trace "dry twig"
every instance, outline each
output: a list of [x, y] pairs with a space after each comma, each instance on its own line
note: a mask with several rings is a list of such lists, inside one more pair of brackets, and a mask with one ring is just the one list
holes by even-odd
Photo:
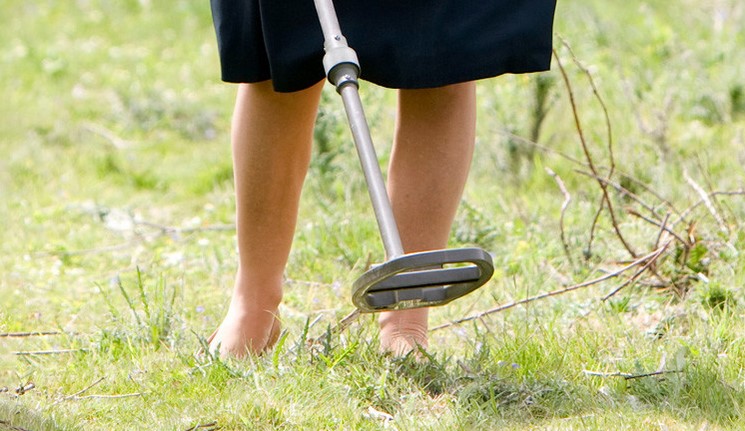
[[575, 172], [590, 177], [597, 181], [600, 181], [612, 187], [622, 195], [627, 197], [636, 202], [640, 205], [645, 209], [657, 217], [657, 210], [651, 205], [643, 201], [640, 197], [618, 183], [611, 180], [607, 178], [602, 177], [598, 177], [591, 173], [579, 169], [575, 169]]
[[[649, 265], [644, 265], [653, 259], [657, 259], [668, 246], [669, 242], [658, 249], [644, 256], [638, 258], [632, 262], [621, 268], [606, 274], [601, 277], [553, 291], [543, 293], [530, 297], [504, 304], [468, 317], [457, 320], [434, 327], [430, 331], [434, 331], [475, 320], [480, 319], [488, 315], [503, 311], [514, 307], [550, 297], [556, 296], [576, 290], [598, 284], [604, 281], [617, 277], [630, 270], [638, 266], [643, 265], [648, 269]], [[639, 271], [632, 276], [632, 278], [637, 278], [641, 272]], [[627, 285], [627, 282], [622, 285]]]
[[565, 213], [571, 201], [571, 196], [566, 187], [561, 177], [548, 167], [544, 168], [548, 174], [553, 177], [564, 197], [564, 200], [561, 207], [560, 218], [559, 222], [560, 226], [560, 236], [565, 253], [570, 264], [573, 268], [574, 264], [568, 243], [566, 239], [564, 224]]
[[65, 354], [82, 352], [86, 352], [89, 350], [81, 348], [82, 349], [62, 349], [52, 350], [30, 351], [17, 351], [13, 352], [13, 355], [20, 356], [33, 356], [48, 355]]
[[[590, 152], [580, 119], [576, 101], [570, 80], [561, 60], [561, 59], [554, 48], [553, 53], [567, 90], [570, 104], [581, 146], [583, 152], [588, 166], [594, 177], [600, 177], [593, 158]], [[638, 257], [636, 253], [627, 241], [621, 231], [609, 193], [607, 184], [602, 181], [597, 181], [602, 193], [602, 203], [607, 206], [613, 228], [619, 240], [627, 251], [634, 258]], [[612, 164], [612, 143], [609, 141], [610, 158]], [[599, 215], [602, 210], [601, 206], [596, 217], [596, 221]], [[612, 166], [609, 174], [613, 174], [613, 168]], [[592, 245], [588, 245], [589, 251]]]
[[15, 389], [15, 394], [18, 398], [19, 397], [24, 395], [30, 391], [36, 388], [35, 384], [33, 382], [29, 382], [28, 384], [22, 385]]
[[690, 247], [690, 242], [686, 240], [669, 227], [669, 223], [668, 225], [669, 213], [665, 218], [662, 223], [644, 216], [635, 210], [631, 209], [627, 209], [627, 213], [631, 215], [639, 218], [646, 222], [651, 224], [660, 228], [660, 234], [663, 232], [667, 232], [683, 245], [685, 247]]
[[711, 199], [710, 194], [705, 191], [702, 187], [691, 178], [688, 172], [684, 172], [684, 176], [687, 183], [698, 193], [707, 209], [718, 224], [720, 231], [728, 237], [730, 232], [723, 219], [719, 214]]
[[619, 372], [609, 373], [600, 372], [588, 370], [583, 370], [583, 373], [589, 376], [601, 377], [605, 378], [610, 377], [621, 377], [627, 380], [640, 379], [640, 378], [656, 376], [667, 374], [674, 374], [683, 373], [683, 370], [663, 370], [646, 373], [638, 374], [623, 373]]
[[703, 204], [708, 200], [713, 197], [720, 196], [740, 196], [745, 195], [745, 190], [741, 190], [729, 191], [714, 191], [707, 194], [707, 198], [702, 198], [681, 213], [679, 213], [679, 218], [671, 223], [671, 226], [674, 226], [681, 222], [685, 222], [687, 217], [697, 208]]
[[144, 396], [146, 393], [138, 392], [139, 393], [119, 394], [102, 394], [82, 396], [71, 398], [71, 400], [97, 399], [120, 399], [127, 398]]
[[223, 428], [217, 425], [217, 421], [212, 421], [204, 424], [199, 424], [192, 427], [186, 429], [185, 431], [195, 431], [199, 430], [208, 431], [216, 431], [221, 429]]
[[105, 379], [105, 377], [101, 377], [88, 386], [81, 390], [71, 395], [67, 396], [66, 396], [51, 405], [55, 405], [68, 400], [76, 399], [81, 395], [100, 383]]
[[[348, 327], [360, 317], [361, 313], [359, 309], [356, 308], [339, 321], [335, 326], [331, 328], [322, 335], [322, 337], [326, 337], [332, 335], [336, 335], [340, 334], [345, 331]], [[307, 344], [311, 346], [319, 344], [321, 341], [321, 336], [316, 338], [311, 338], [307, 340]], [[312, 326], [312, 324], [308, 326]]]
[[651, 268], [662, 254], [666, 250], [670, 243], [670, 240], [661, 247], [652, 255], [650, 257], [639, 270], [623, 283], [617, 287], [608, 294], [602, 298], [603, 302], [607, 300], [616, 294], [621, 290], [632, 283], [647, 270]]
[[59, 331], [33, 331], [29, 332], [14, 332], [0, 333], [0, 338], [21, 338], [43, 336], [47, 336], [62, 335], [67, 333]]

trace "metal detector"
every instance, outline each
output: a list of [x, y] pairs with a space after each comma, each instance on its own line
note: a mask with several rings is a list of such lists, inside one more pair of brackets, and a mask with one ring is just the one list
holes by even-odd
[[314, 0], [324, 37], [325, 54], [323, 62], [327, 78], [342, 98], [351, 130], [364, 173], [378, 225], [385, 248], [387, 261], [368, 270], [353, 283], [353, 303], [362, 312], [374, 312], [444, 305], [480, 287], [490, 279], [494, 271], [491, 255], [479, 248], [447, 249], [405, 254], [391, 206], [358, 91], [360, 67], [356, 53], [348, 44], [341, 32], [332, 0]]

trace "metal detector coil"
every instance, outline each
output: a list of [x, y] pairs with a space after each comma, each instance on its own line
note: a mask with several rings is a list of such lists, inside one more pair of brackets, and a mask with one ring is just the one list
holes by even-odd
[[360, 67], [355, 51], [349, 47], [339, 27], [339, 23], [331, 0], [314, 0], [324, 37], [325, 56], [323, 62], [327, 77], [341, 96], [364, 173], [377, 222], [386, 251], [387, 261], [367, 271], [353, 283], [353, 302], [361, 312], [372, 312], [444, 305], [480, 287], [490, 279], [493, 273], [492, 257], [484, 250], [476, 248], [448, 249], [405, 254], [371, 137], [358, 91]]
[[[437, 306], [446, 304], [473, 291], [488, 281], [494, 272], [491, 256], [480, 248], [465, 248], [440, 250], [406, 254], [386, 262], [371, 269], [358, 278], [353, 285], [353, 303], [363, 312], [373, 312], [385, 310]], [[458, 265], [449, 267], [446, 265]]]

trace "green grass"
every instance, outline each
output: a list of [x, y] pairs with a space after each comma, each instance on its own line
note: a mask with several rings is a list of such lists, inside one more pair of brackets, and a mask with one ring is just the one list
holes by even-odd
[[[711, 195], [711, 207], [699, 204], [701, 193], [742, 191], [745, 119], [745, 12], [738, 1], [655, 3], [559, 2], [554, 45], [572, 90], [588, 149], [601, 176], [615, 163], [612, 180], [637, 196], [638, 201], [609, 187], [620, 231], [639, 256], [655, 249], [660, 229], [632, 213], [671, 223], [685, 212], [685, 220], [671, 229], [688, 243], [674, 240], [655, 267], [607, 301], [600, 300], [624, 281], [618, 278], [431, 332], [431, 349], [423, 362], [380, 356], [374, 317], [364, 316], [341, 335], [328, 330], [352, 309], [349, 286], [369, 262], [382, 260], [382, 248], [338, 97], [329, 89], [324, 93], [313, 161], [304, 192], [295, 244], [287, 271], [283, 339], [271, 354], [241, 363], [194, 354], [222, 317], [235, 269], [232, 180], [228, 139], [234, 87], [219, 82], [217, 57], [207, 2], [192, 0], [44, 2], [0, 2], [7, 18], [0, 31], [0, 220], [0, 333], [56, 331], [56, 335], [0, 338], [0, 430], [375, 429], [633, 429], [745, 429], [745, 329], [743, 195]], [[588, 172], [564, 79], [555, 59], [551, 72], [538, 76], [506, 76], [480, 83], [477, 157], [451, 239], [454, 246], [479, 245], [493, 253], [496, 268], [494, 280], [474, 294], [431, 313], [434, 326], [514, 301], [599, 277], [631, 260], [605, 210], [591, 233], [601, 194], [598, 183], [580, 171]], [[363, 96], [382, 161], [386, 163], [393, 126], [395, 94], [364, 85]], [[564, 195], [546, 168], [558, 174], [572, 199], [564, 214], [564, 245], [559, 224]], [[604, 105], [613, 131], [610, 151]]]

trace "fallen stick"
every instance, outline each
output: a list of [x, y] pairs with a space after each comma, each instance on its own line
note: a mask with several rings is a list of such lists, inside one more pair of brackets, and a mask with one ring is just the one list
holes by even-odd
[[672, 374], [683, 373], [683, 370], [665, 370], [650, 372], [649, 373], [635, 374], [617, 372], [611, 373], [606, 373], [588, 370], [583, 370], [583, 373], [589, 376], [600, 377], [606, 378], [609, 377], [621, 377], [626, 380], [630, 380], [661, 375], [668, 374]]
[[52, 404], [53, 405], [59, 404], [60, 403], [64, 401], [75, 399], [77, 397], [78, 397], [92, 388], [102, 382], [105, 378], [106, 377], [100, 377], [99, 379], [95, 381], [91, 384], [83, 389], [71, 395], [67, 396], [66, 396]]
[[[658, 258], [671, 242], [667, 242], [663, 246], [652, 252], [635, 260], [627, 265], [617, 270], [598, 278], [564, 288], [543, 293], [516, 301], [501, 305], [474, 315], [434, 327], [429, 331], [435, 331], [470, 321], [476, 320], [488, 315], [503, 311], [521, 305], [550, 297], [556, 296], [596, 284], [617, 277], [633, 268], [646, 263], [652, 259]], [[638, 273], [633, 276], [638, 277]]]
[[70, 400], [75, 400], [96, 399], [119, 399], [135, 397], [139, 397], [144, 395], [144, 393], [130, 393], [128, 394], [103, 394], [93, 395], [79, 396], [71, 398]]
[[20, 338], [42, 336], [47, 336], [62, 335], [66, 333], [58, 331], [34, 331], [30, 332], [14, 332], [0, 333], [0, 338]]
[[641, 268], [628, 279], [623, 283], [617, 287], [612, 291], [602, 298], [603, 303], [604, 302], [616, 294], [621, 290], [633, 282], [653, 265], [662, 254], [667, 248], [671, 241], [668, 242], [660, 248], [658, 250], [653, 256], [649, 258]]
[[199, 430], [210, 431], [215, 431], [221, 429], [221, 427], [217, 425], [217, 421], [212, 421], [212, 422], [201, 424], [196, 425], [185, 430], [186, 431], [195, 431]]
[[19, 351], [13, 352], [13, 355], [20, 356], [26, 356], [47, 355], [64, 354], [82, 352], [87, 352], [89, 349], [60, 349], [58, 350], [53, 350], [31, 351]]

